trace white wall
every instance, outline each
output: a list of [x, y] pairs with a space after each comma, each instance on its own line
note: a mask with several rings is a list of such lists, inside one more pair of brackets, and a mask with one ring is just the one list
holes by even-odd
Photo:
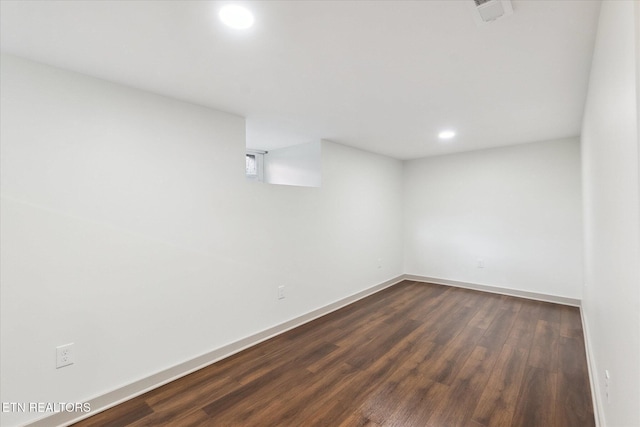
[[320, 187], [322, 182], [321, 165], [321, 146], [320, 142], [311, 142], [278, 149], [270, 150], [264, 157], [264, 181], [271, 184], [290, 185], [313, 187]]
[[[604, 425], [611, 427], [640, 426], [640, 220], [637, 83], [636, 63], [638, 52], [634, 13], [639, 14], [637, 2], [623, 1], [604, 1], [602, 5], [594, 54], [582, 133], [586, 274], [583, 307], [588, 333], [593, 371]], [[610, 371], [609, 403], [605, 396], [605, 369]]]
[[[568, 139], [405, 161], [405, 230], [405, 273], [427, 277], [500, 287], [569, 298], [580, 298], [582, 279], [582, 238], [579, 143], [577, 139]], [[478, 260], [482, 260], [484, 268], [478, 268]]]
[[[245, 124], [242, 118], [12, 57], [2, 56], [1, 97], [1, 266], [2, 400], [6, 402], [81, 402], [290, 319], [402, 274], [401, 214], [402, 162], [324, 141], [322, 145], [323, 188], [273, 186], [247, 181], [244, 176]], [[55, 346], [75, 342], [76, 364], [55, 370]], [[3, 427], [25, 422], [41, 414], [2, 414]], [[277, 300], [277, 285], [286, 285], [287, 299]]]

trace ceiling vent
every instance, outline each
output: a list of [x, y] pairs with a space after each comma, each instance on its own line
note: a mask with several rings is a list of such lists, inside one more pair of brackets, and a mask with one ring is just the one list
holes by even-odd
[[501, 18], [513, 14], [513, 9], [510, 0], [471, 0], [469, 3], [472, 9], [472, 14], [477, 25], [480, 26], [494, 21]]

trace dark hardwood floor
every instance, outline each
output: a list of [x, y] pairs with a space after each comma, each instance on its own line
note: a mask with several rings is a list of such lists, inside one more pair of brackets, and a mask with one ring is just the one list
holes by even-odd
[[480, 427], [497, 426], [586, 427], [595, 425], [579, 310], [571, 307], [450, 287], [405, 281], [376, 294], [76, 424], [82, 426], [419, 426], [445, 427], [458, 426]]

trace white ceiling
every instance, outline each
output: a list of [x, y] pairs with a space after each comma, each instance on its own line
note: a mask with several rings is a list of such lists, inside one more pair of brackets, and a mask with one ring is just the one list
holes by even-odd
[[[248, 117], [247, 135], [250, 146], [270, 149], [287, 144], [308, 142], [322, 138], [403, 159], [579, 135], [600, 1], [534, 1], [513, 0], [514, 14], [478, 28], [473, 20], [468, 0], [422, 1], [240, 1], [253, 11], [257, 23], [247, 31], [229, 30], [216, 19], [219, 8], [228, 2], [190, 1], [2, 1], [0, 13], [1, 51]], [[453, 128], [459, 133], [449, 144], [438, 143], [437, 133], [444, 128]]]

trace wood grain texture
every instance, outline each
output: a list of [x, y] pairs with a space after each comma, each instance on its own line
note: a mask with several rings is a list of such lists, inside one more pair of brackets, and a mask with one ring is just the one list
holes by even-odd
[[594, 423], [580, 314], [577, 308], [444, 286], [405, 281], [191, 374], [80, 422], [75, 426], [344, 426], [447, 426], [491, 427], [496, 426], [591, 427]]

